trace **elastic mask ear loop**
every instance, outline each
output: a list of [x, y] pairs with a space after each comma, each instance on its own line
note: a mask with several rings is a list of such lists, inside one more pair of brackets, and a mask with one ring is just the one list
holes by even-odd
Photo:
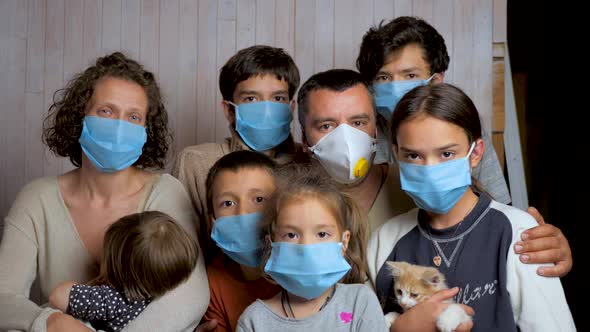
[[[469, 151], [466, 157], [465, 157], [468, 162], [470, 161], [469, 159], [472, 152], [473, 151], [476, 144], [476, 142], [474, 141], [471, 146]], [[469, 171], [471, 175], [472, 173], [472, 167], [469, 167]]]
[[476, 144], [476, 142], [473, 142], [468, 153], [466, 157], [468, 159], [470, 156], [472, 152], [473, 151]]
[[227, 101], [225, 102], [233, 106], [234, 108], [235, 111], [238, 107], [238, 105], [230, 101]]
[[430, 83], [430, 81], [438, 74], [436, 73], [432, 74], [426, 81], [426, 83]]

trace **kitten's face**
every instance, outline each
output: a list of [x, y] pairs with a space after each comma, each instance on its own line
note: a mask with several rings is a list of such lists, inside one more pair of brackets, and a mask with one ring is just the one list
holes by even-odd
[[446, 284], [444, 275], [436, 269], [432, 267], [427, 267], [409, 264], [405, 262], [387, 262], [392, 272], [394, 280], [394, 294], [400, 306], [405, 311], [411, 308], [417, 304], [427, 299], [437, 291], [448, 288]]

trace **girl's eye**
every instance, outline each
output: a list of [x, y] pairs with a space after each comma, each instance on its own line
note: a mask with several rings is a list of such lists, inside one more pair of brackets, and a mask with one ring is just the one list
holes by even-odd
[[112, 111], [108, 109], [100, 109], [98, 112], [102, 114], [106, 114], [108, 115], [112, 114]]
[[130, 118], [131, 121], [136, 122], [138, 122], [142, 119], [137, 115], [131, 115]]
[[222, 206], [227, 207], [235, 206], [236, 203], [232, 201], [227, 200], [229, 201], [224, 201], [222, 204]]
[[322, 239], [327, 237], [330, 235], [326, 232], [319, 232], [318, 235], [318, 237]]
[[454, 155], [454, 153], [452, 152], [446, 151], [442, 153], [443, 158], [448, 159], [452, 158]]
[[262, 203], [265, 199], [266, 198], [262, 197], [259, 196], [255, 198], [255, 201], [258, 203]]
[[295, 239], [297, 236], [297, 234], [293, 233], [287, 233], [285, 236], [289, 239]]
[[419, 159], [419, 155], [416, 153], [408, 153], [407, 155], [406, 153], [406, 158], [410, 160], [415, 160]]
[[258, 99], [254, 96], [248, 96], [244, 98], [243, 97], [243, 101], [247, 103], [255, 102]]

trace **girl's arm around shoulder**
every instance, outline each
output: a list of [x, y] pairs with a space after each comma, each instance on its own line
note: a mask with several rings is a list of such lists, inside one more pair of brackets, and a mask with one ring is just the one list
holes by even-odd
[[[525, 264], [520, 261], [514, 251], [510, 249], [507, 255], [507, 288], [509, 292], [515, 320], [522, 332], [565, 331], [576, 331], [572, 316], [559, 278], [548, 278], [539, 276], [536, 271], [540, 264]], [[492, 207], [504, 213], [512, 223], [512, 240], [509, 248], [513, 248], [515, 242], [519, 241], [523, 231], [537, 225], [536, 221], [527, 213], [516, 208], [494, 202]]]

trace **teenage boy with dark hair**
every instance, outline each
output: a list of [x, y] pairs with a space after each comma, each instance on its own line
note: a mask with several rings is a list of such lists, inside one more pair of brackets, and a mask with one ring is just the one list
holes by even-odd
[[[377, 161], [389, 161], [393, 160], [386, 137], [386, 124], [389, 120], [397, 103], [405, 93], [417, 86], [426, 84], [443, 82], [450, 61], [444, 39], [437, 30], [425, 21], [419, 18], [403, 16], [395, 19], [385, 24], [381, 24], [368, 30], [363, 37], [356, 65], [364, 80], [373, 85], [376, 105], [379, 116], [379, 127], [381, 131], [379, 149], [377, 156]], [[507, 204], [511, 201], [507, 185], [489, 134], [484, 131], [483, 137], [486, 147], [482, 161], [474, 171], [474, 176], [488, 193], [497, 201]]]
[[[298, 147], [290, 134], [290, 126], [293, 116], [294, 104], [292, 100], [300, 81], [299, 71], [292, 58], [283, 49], [262, 45], [256, 45], [241, 50], [231, 57], [220, 70], [219, 85], [222, 96], [221, 106], [229, 125], [231, 136], [222, 143], [205, 143], [184, 148], [177, 158], [172, 173], [176, 177], [182, 182], [190, 196], [200, 224], [205, 222], [207, 218], [206, 191], [206, 177], [211, 166], [221, 157], [231, 152], [241, 150], [252, 150], [261, 152], [270, 157], [281, 166], [292, 161]], [[200, 228], [200, 237], [204, 232]]]

